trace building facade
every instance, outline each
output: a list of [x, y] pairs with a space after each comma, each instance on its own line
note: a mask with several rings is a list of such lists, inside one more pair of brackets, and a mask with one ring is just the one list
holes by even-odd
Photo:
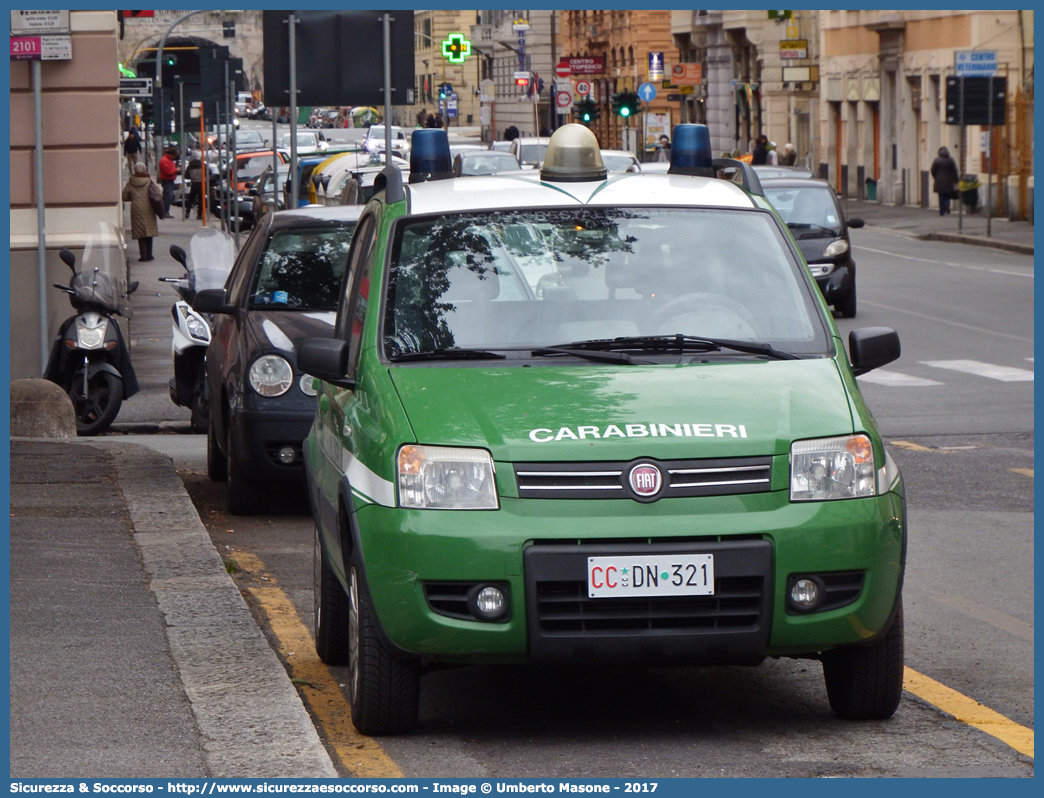
[[[1025, 218], [1025, 209], [1007, 208], [1011, 180], [1023, 196], [1032, 178], [1032, 115], [1033, 11], [958, 11], [934, 10], [930, 11], [822, 11], [821, 15], [822, 49], [820, 63], [822, 101], [818, 119], [823, 145], [820, 151], [819, 171], [847, 195], [863, 197], [872, 186], [879, 200], [891, 204], [916, 204], [926, 207], [937, 206], [929, 170], [940, 147], [946, 146], [957, 160], [962, 174], [979, 174], [985, 189], [987, 165], [1000, 179], [1003, 190], [994, 192], [992, 207]], [[986, 129], [970, 125], [962, 142], [961, 127], [946, 123], [946, 78], [955, 74], [955, 51], [996, 51], [999, 76], [1007, 78], [1008, 122], [995, 130], [988, 160]]]
[[[45, 348], [71, 310], [67, 297], [51, 287], [52, 283], [68, 283], [69, 271], [57, 255], [65, 247], [81, 258], [88, 236], [102, 224], [117, 229], [123, 226], [121, 195], [122, 173], [118, 53], [118, 25], [115, 11], [70, 11], [72, 59], [40, 63], [43, 131], [43, 195], [46, 253], [43, 280], [38, 269], [38, 229], [35, 158], [35, 106], [30, 61], [10, 61], [10, 288], [9, 295], [11, 343], [10, 372], [11, 380], [42, 376], [41, 343]], [[41, 342], [41, 311], [46, 321], [46, 340]], [[41, 297], [40, 282], [46, 286]]]
[[[481, 123], [483, 140], [501, 139], [505, 130], [513, 125], [523, 136], [534, 136], [553, 129], [569, 119], [556, 113], [554, 106], [554, 69], [560, 49], [559, 34], [559, 12], [551, 10], [484, 10], [478, 12], [477, 24], [471, 28], [473, 46], [479, 54], [480, 78], [485, 89]], [[515, 76], [520, 73], [528, 73], [530, 83], [520, 87]]]
[[[599, 117], [591, 126], [604, 149], [630, 149], [637, 154], [649, 148], [645, 130], [651, 120], [656, 120], [656, 129], [669, 133], [680, 119], [680, 102], [668, 100], [669, 89], [664, 88], [664, 78], [670, 75], [670, 65], [678, 60], [678, 53], [671, 36], [671, 12], [664, 10], [619, 10], [597, 11], [559, 11], [562, 21], [563, 56], [593, 57], [604, 59], [604, 71], [588, 77], [593, 89], [592, 98], [599, 105]], [[640, 85], [651, 81], [658, 90], [652, 102], [642, 103], [642, 118], [633, 120], [611, 113], [611, 95], [625, 91], [636, 91]], [[659, 79], [649, 73], [650, 55], [662, 65], [663, 72]]]
[[[472, 44], [471, 53], [460, 63], [453, 63], [443, 54], [442, 43], [453, 34], [459, 34], [470, 42], [470, 31], [477, 18], [477, 11], [438, 10], [414, 11], [414, 55], [416, 82], [416, 106], [395, 109], [402, 117], [400, 123], [409, 126], [417, 125], [416, 115], [423, 111], [432, 114], [441, 113], [450, 128], [478, 126], [479, 113], [479, 60]], [[456, 115], [452, 116], [449, 99], [440, 101], [439, 86], [449, 83], [456, 98]]]

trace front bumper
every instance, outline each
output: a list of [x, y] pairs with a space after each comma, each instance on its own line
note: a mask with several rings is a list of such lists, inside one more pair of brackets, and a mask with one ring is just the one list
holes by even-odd
[[[243, 410], [236, 414], [232, 427], [239, 458], [238, 464], [248, 478], [266, 482], [300, 482], [303, 478], [302, 442], [310, 430], [314, 416], [314, 409], [310, 411], [271, 411]], [[278, 450], [286, 446], [293, 446], [297, 456], [292, 464], [282, 464], [277, 457]]]
[[831, 273], [822, 277], [815, 277], [816, 281], [828, 304], [836, 304], [846, 300], [854, 288], [855, 279], [854, 272], [854, 265], [843, 263], [836, 266]]
[[[902, 502], [896, 493], [867, 499], [814, 503], [790, 503], [785, 490], [761, 494], [664, 500], [651, 505], [609, 500], [571, 501], [502, 498], [499, 511], [412, 511], [367, 504], [355, 509], [369, 589], [385, 636], [397, 649], [433, 660], [454, 662], [637, 661], [662, 664], [746, 662], [775, 655], [807, 655], [871, 637], [887, 625], [902, 581], [904, 528]], [[611, 553], [649, 554], [662, 550], [715, 554], [715, 597], [685, 612], [705, 619], [672, 626], [670, 601], [651, 599], [623, 625], [575, 622], [589, 610], [603, 611], [610, 599], [586, 599], [585, 557]], [[794, 574], [852, 572], [863, 574], [859, 594], [845, 606], [801, 616], [785, 610], [788, 577]], [[505, 620], [486, 622], [436, 612], [427, 598], [434, 585], [466, 585], [482, 582], [504, 584], [511, 609]], [[569, 623], [552, 613], [566, 607]], [[733, 624], [729, 614], [743, 616]]]

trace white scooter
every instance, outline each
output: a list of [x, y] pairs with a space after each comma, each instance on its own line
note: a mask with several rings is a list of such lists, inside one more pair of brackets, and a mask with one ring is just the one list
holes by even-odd
[[205, 433], [208, 425], [209, 403], [206, 391], [206, 350], [210, 342], [213, 319], [192, 309], [192, 303], [199, 290], [223, 287], [236, 257], [234, 242], [230, 236], [220, 231], [207, 229], [195, 234], [190, 241], [188, 253], [177, 244], [170, 247], [170, 255], [185, 267], [187, 273], [183, 278], [161, 277], [159, 281], [173, 284], [181, 299], [172, 308], [172, 357], [174, 365], [174, 378], [169, 381], [170, 396], [175, 405], [187, 407], [191, 410], [191, 424], [194, 432]]

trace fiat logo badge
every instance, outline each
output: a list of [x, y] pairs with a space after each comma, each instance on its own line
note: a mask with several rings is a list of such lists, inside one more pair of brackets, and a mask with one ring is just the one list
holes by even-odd
[[661, 471], [654, 465], [646, 463], [635, 465], [629, 472], [628, 481], [633, 493], [642, 498], [648, 498], [656, 495], [661, 490], [663, 479]]

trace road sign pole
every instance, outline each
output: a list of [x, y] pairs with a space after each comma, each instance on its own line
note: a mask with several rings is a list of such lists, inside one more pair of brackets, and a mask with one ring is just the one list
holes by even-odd
[[987, 236], [991, 238], [992, 194], [992, 148], [993, 114], [993, 77], [988, 78], [990, 90], [988, 100], [988, 110], [987, 115], [989, 122], [987, 137], [988, 137], [987, 148], [987, 175], [986, 198], [987, 220]]

